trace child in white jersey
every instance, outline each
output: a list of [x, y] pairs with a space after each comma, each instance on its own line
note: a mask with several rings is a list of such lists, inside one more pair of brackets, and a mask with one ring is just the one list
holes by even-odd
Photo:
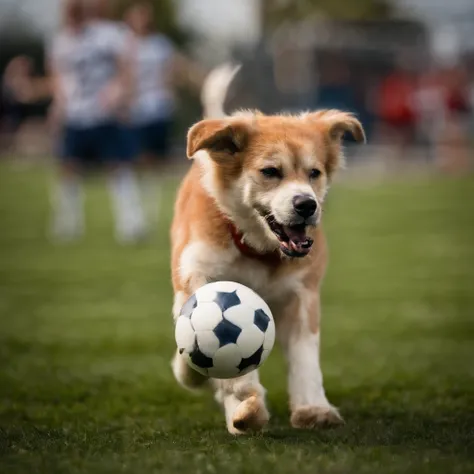
[[144, 235], [145, 225], [137, 184], [131, 166], [131, 153], [125, 139], [119, 116], [122, 108], [122, 101], [129, 91], [131, 75], [127, 68], [126, 52], [128, 48], [125, 29], [116, 28], [113, 24], [88, 17], [86, 6], [82, 0], [66, 0], [65, 5], [64, 25], [54, 41], [50, 57], [51, 70], [53, 78], [53, 101], [54, 115], [59, 122], [60, 135], [59, 152], [61, 159], [60, 176], [55, 200], [54, 235], [62, 239], [71, 239], [81, 235], [83, 224], [80, 179], [81, 160], [91, 157], [106, 161], [109, 171], [109, 184], [115, 216], [117, 238], [123, 242], [134, 241]]
[[144, 200], [150, 221], [156, 220], [159, 206], [160, 184], [162, 180], [163, 162], [169, 157], [175, 108], [174, 85], [179, 71], [191, 72], [199, 89], [204, 75], [199, 69], [177, 51], [165, 35], [158, 33], [153, 26], [154, 9], [150, 1], [136, 1], [125, 11], [125, 19], [134, 36], [132, 44], [130, 60], [134, 77], [134, 88], [131, 100], [130, 115], [132, 134], [132, 139], [139, 154], [142, 167], [145, 171], [144, 180]]

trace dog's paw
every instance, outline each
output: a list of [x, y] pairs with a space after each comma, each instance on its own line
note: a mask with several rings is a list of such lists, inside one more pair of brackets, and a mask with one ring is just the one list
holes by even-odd
[[262, 397], [252, 396], [239, 403], [232, 417], [232, 424], [228, 428], [229, 432], [235, 435], [258, 431], [262, 430], [268, 422], [270, 417]]
[[208, 378], [201, 374], [191, 368], [180, 354], [176, 353], [173, 359], [171, 364], [174, 376], [180, 385], [185, 388], [192, 391], [196, 390], [203, 387], [208, 381]]
[[295, 408], [292, 412], [291, 417], [291, 424], [294, 428], [303, 429], [310, 429], [320, 427], [340, 425], [344, 423], [343, 419], [336, 408], [328, 404], [329, 405], [315, 406], [303, 406]]

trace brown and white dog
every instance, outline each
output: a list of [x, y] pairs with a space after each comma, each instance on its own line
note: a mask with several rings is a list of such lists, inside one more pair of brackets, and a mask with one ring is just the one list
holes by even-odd
[[[309, 428], [342, 422], [337, 409], [330, 404], [325, 394], [320, 366], [320, 288], [327, 261], [326, 244], [321, 224], [324, 200], [333, 175], [343, 162], [341, 144], [344, 133], [349, 132], [359, 141], [365, 140], [362, 125], [352, 114], [336, 110], [325, 110], [297, 115], [264, 115], [259, 112], [246, 111], [225, 117], [211, 100], [221, 100], [234, 72], [222, 72], [211, 88], [208, 83], [207, 110], [222, 117], [202, 120], [188, 131], [187, 154], [194, 161], [179, 190], [171, 232], [172, 248], [172, 279], [175, 293], [173, 312], [176, 319], [184, 302], [201, 286], [211, 281], [230, 280], [249, 286], [267, 301], [275, 318], [278, 339], [288, 360], [288, 385], [292, 427]], [[210, 382], [216, 393], [216, 398], [224, 407], [227, 426], [230, 433], [237, 434], [263, 429], [270, 418], [265, 403], [265, 391], [259, 381], [258, 370], [231, 380], [208, 380], [193, 370], [177, 351], [172, 365], [175, 378], [185, 387], [192, 389]]]

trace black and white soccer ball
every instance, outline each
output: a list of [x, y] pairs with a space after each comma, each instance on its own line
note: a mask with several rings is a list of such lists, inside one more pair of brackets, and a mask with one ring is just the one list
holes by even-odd
[[205, 285], [197, 290], [184, 305], [176, 322], [175, 336], [179, 351], [193, 369], [204, 375], [221, 379], [238, 377], [258, 368], [267, 358], [275, 343], [275, 326], [272, 314], [264, 300], [251, 289], [241, 284], [228, 281], [220, 281]]

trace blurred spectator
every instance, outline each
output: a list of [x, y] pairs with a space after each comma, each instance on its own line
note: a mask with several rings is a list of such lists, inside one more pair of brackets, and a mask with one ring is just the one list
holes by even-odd
[[122, 242], [135, 241], [143, 236], [145, 225], [137, 183], [131, 167], [131, 155], [125, 141], [123, 126], [119, 122], [119, 113], [131, 88], [129, 67], [126, 60], [127, 40], [125, 31], [100, 20], [86, 7], [91, 7], [90, 3], [84, 4], [82, 0], [65, 0], [62, 28], [54, 40], [50, 57], [50, 64], [53, 83], [53, 103], [52, 116], [59, 132], [60, 172], [54, 202], [53, 234], [59, 239], [74, 239], [82, 233], [83, 225], [80, 173], [83, 160], [90, 158], [105, 160], [109, 171], [109, 186], [115, 215], [117, 239]]
[[469, 99], [469, 83], [465, 68], [461, 63], [456, 64], [442, 71], [442, 76], [446, 114], [446, 118], [442, 135], [440, 162], [441, 167], [448, 170], [459, 171], [467, 169], [470, 163], [469, 156], [469, 125], [470, 115], [472, 112]]
[[441, 75], [434, 67], [428, 67], [426, 72], [422, 72], [419, 76], [414, 98], [414, 105], [417, 122], [416, 121], [417, 129], [416, 130], [418, 142], [426, 148], [428, 159], [432, 162], [436, 159], [437, 147], [446, 119], [446, 112], [444, 92]]
[[415, 102], [416, 82], [416, 78], [413, 72], [407, 63], [408, 59], [401, 55], [396, 66], [381, 82], [377, 93], [376, 106], [376, 112], [380, 121], [379, 137], [384, 141], [389, 143], [393, 147], [397, 158], [406, 158], [406, 154], [409, 146], [414, 144], [415, 139], [416, 113]]
[[170, 156], [170, 149], [175, 112], [175, 97], [174, 88], [176, 83], [182, 81], [200, 87], [203, 75], [199, 68], [177, 51], [168, 38], [154, 28], [154, 6], [148, 1], [139, 1], [131, 4], [125, 13], [125, 19], [133, 33], [134, 38], [130, 52], [131, 68], [134, 74], [134, 91], [131, 101], [130, 114], [133, 144], [140, 155], [140, 162], [145, 173], [143, 177], [144, 199], [149, 220], [154, 221], [158, 215], [163, 165]]
[[0, 150], [3, 152], [9, 152], [13, 148], [16, 133], [26, 117], [25, 101], [26, 99], [27, 85], [32, 74], [32, 63], [31, 59], [25, 56], [19, 56], [12, 59], [8, 64], [5, 69], [1, 86], [1, 109], [0, 134]]
[[468, 132], [469, 142], [469, 146], [471, 157], [474, 155], [474, 58], [471, 58], [467, 63], [468, 72], [467, 79], [467, 83], [469, 101], [470, 115]]

